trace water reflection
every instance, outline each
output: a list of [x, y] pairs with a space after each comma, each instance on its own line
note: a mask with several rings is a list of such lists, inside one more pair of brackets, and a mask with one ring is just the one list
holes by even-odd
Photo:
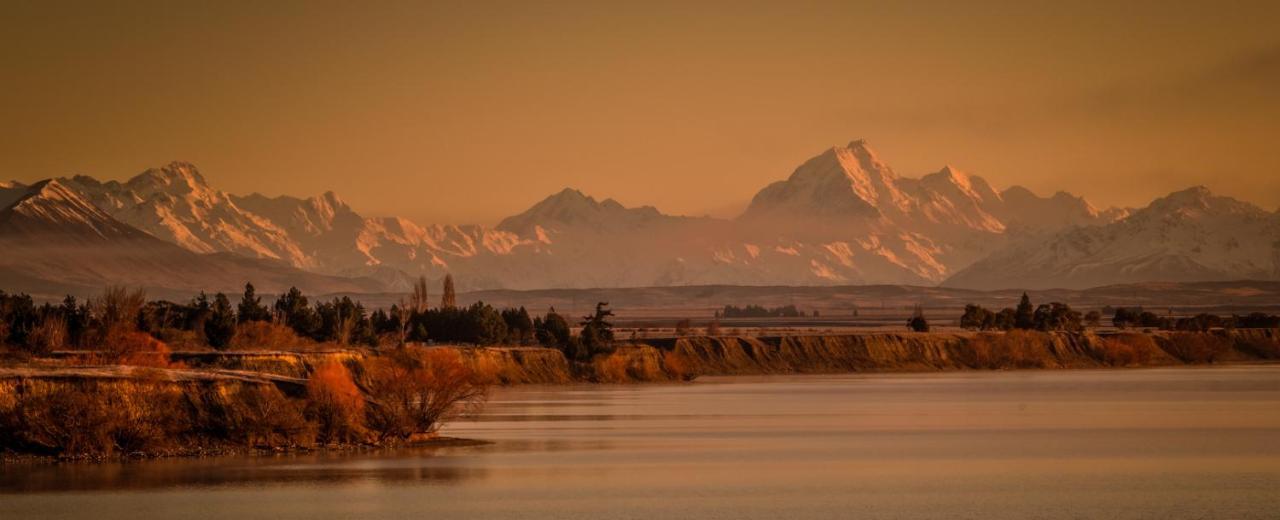
[[22, 493], [62, 491], [136, 490], [176, 487], [196, 487], [211, 488], [228, 486], [345, 484], [366, 481], [387, 484], [447, 484], [465, 480], [483, 478], [487, 470], [483, 467], [458, 464], [454, 457], [459, 452], [485, 449], [484, 445], [471, 447], [421, 448], [414, 447], [358, 453], [344, 452], [325, 452], [252, 456], [213, 457], [198, 459], [164, 459], [101, 463], [19, 464], [8, 467], [0, 475], [0, 491]]

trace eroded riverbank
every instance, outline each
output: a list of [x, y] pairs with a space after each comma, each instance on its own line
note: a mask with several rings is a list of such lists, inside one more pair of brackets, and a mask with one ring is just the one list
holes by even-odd
[[[27, 445], [26, 453], [54, 456], [142, 456], [222, 453], [244, 449], [303, 450], [331, 445], [380, 445], [411, 439], [420, 431], [430, 433], [440, 411], [420, 410], [387, 408], [398, 390], [383, 381], [396, 374], [396, 359], [431, 368], [404, 356], [433, 355], [465, 369], [467, 384], [547, 384], [685, 381], [701, 376], [826, 373], [913, 372], [1008, 369], [1071, 369], [1226, 364], [1270, 361], [1280, 357], [1280, 334], [1268, 328], [1195, 333], [1177, 332], [1108, 334], [1015, 331], [1008, 333], [879, 333], [748, 338], [730, 336], [677, 338], [620, 344], [614, 351], [585, 362], [571, 362], [557, 349], [522, 347], [412, 347], [406, 351], [338, 350], [314, 352], [170, 352], [161, 367], [81, 366], [78, 353], [63, 353], [57, 361], [0, 369], [0, 433], [11, 451]], [[321, 388], [317, 402], [316, 373], [322, 366], [338, 370], [343, 388]], [[452, 388], [424, 375], [421, 391], [444, 391]], [[85, 424], [88, 434], [63, 424], [77, 420]], [[406, 421], [415, 412], [427, 422], [416, 426]], [[451, 369], [437, 376], [462, 374]]]

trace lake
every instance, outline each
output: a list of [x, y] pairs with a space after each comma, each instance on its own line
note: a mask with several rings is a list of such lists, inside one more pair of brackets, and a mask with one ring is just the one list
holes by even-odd
[[444, 434], [492, 442], [481, 446], [421, 448], [371, 452], [4, 467], [0, 480], [0, 518], [138, 519], [145, 518], [397, 519], [402, 518], [1106, 518], [1277, 518], [1280, 514], [1280, 365], [1093, 371], [1038, 371], [708, 378], [687, 384], [497, 388], [481, 417], [449, 425]]

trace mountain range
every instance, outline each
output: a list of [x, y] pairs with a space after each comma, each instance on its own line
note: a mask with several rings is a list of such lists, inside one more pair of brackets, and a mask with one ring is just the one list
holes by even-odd
[[0, 182], [0, 282], [9, 287], [45, 287], [62, 293], [122, 282], [170, 291], [233, 290], [249, 280], [272, 292], [294, 284], [314, 292], [401, 292], [417, 275], [437, 279], [452, 272], [462, 289], [519, 289], [704, 285], [822, 285], [903, 284], [965, 288], [1077, 288], [1118, 283], [1280, 278], [1280, 214], [1197, 187], [1171, 194], [1139, 209], [1096, 208], [1081, 197], [1062, 192], [1043, 198], [1018, 185], [998, 191], [982, 178], [949, 166], [918, 178], [899, 176], [862, 139], [826, 150], [801, 164], [789, 177], [761, 188], [740, 217], [729, 219], [667, 215], [650, 206], [628, 208], [611, 199], [600, 200], [568, 188], [495, 225], [424, 225], [399, 217], [363, 216], [331, 192], [307, 198], [230, 194], [213, 188], [193, 164], [177, 162], [148, 170], [122, 183], [80, 175], [32, 183]]

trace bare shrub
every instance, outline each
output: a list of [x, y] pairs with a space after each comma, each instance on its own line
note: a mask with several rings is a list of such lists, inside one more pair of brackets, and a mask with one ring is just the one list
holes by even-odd
[[141, 289], [131, 290], [123, 286], [111, 286], [106, 288], [101, 296], [90, 300], [90, 312], [98, 327], [95, 339], [99, 342], [99, 348], [110, 348], [110, 344], [118, 335], [137, 330], [138, 320], [140, 313], [146, 302], [145, 292]]
[[374, 402], [366, 408], [369, 427], [377, 433], [380, 440], [407, 440], [415, 434], [433, 434], [446, 422], [477, 408], [487, 396], [487, 386], [476, 373], [463, 362], [459, 353], [451, 349], [419, 349], [405, 347], [387, 355], [369, 360], [366, 372], [367, 380], [366, 385]]
[[316, 423], [317, 440], [322, 443], [349, 442], [363, 439], [365, 432], [363, 418], [365, 407], [364, 396], [356, 386], [350, 373], [344, 365], [338, 362], [329, 362], [318, 367], [312, 374], [307, 383], [307, 416]]
[[64, 348], [68, 339], [68, 330], [66, 320], [60, 313], [48, 313], [33, 329], [27, 338], [28, 350], [34, 355], [44, 355], [55, 350], [59, 350]]
[[108, 406], [121, 417], [112, 434], [115, 447], [123, 453], [152, 452], [172, 446], [177, 437], [190, 428], [189, 415], [184, 409], [184, 396], [180, 389], [164, 383], [144, 381], [127, 386], [127, 390], [116, 393], [108, 402]]
[[50, 454], [107, 454], [113, 452], [114, 444], [111, 434], [118, 421], [98, 392], [70, 385], [59, 385], [48, 392], [23, 396], [13, 409], [12, 418], [7, 421], [13, 423], [17, 443], [32, 451]]
[[229, 438], [240, 441], [249, 446], [275, 446], [304, 443], [310, 429], [299, 406], [289, 400], [273, 385], [246, 384], [241, 386], [229, 399], [220, 419], [224, 430]]

